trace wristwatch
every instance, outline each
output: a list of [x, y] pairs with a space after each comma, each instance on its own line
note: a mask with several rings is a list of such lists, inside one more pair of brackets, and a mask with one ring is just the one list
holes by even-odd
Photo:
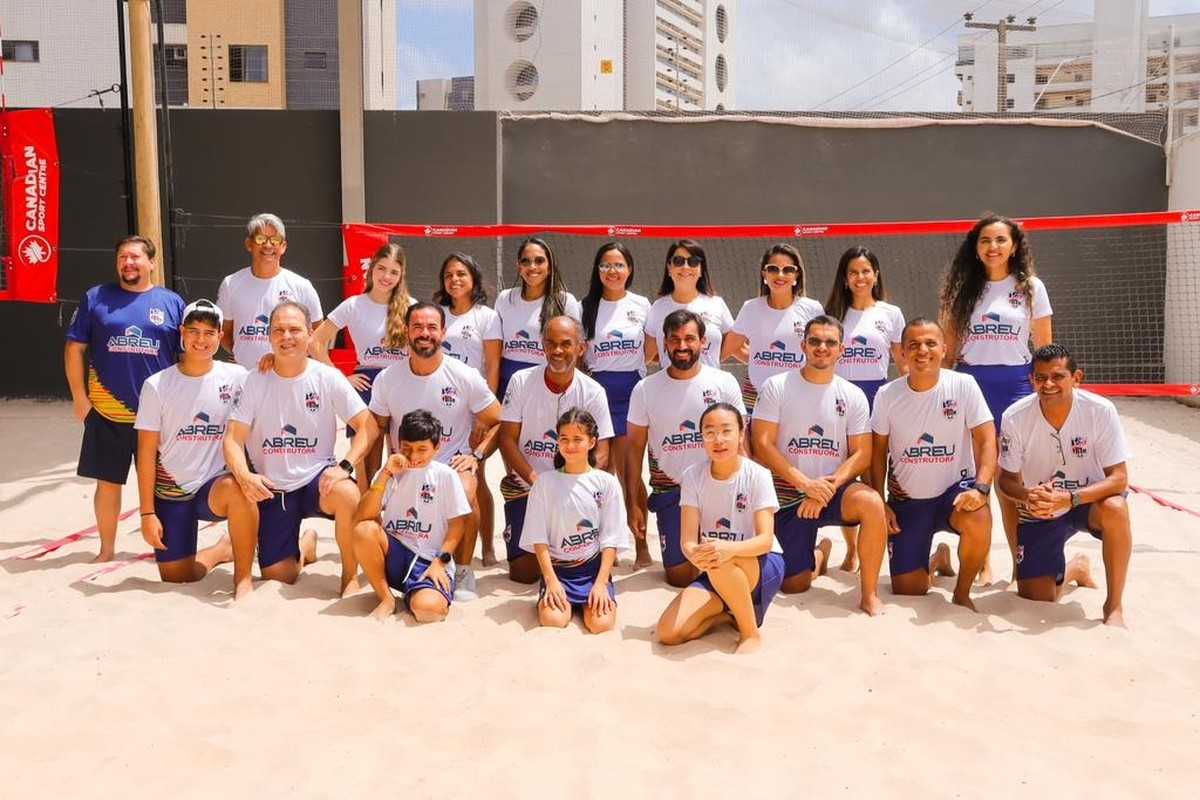
[[1074, 509], [1081, 503], [1080, 492], [1077, 490], [1070, 490], [1070, 508]]
[[991, 489], [990, 484], [976, 481], [971, 487], [986, 498], [990, 495]]
[[477, 450], [472, 450], [471, 455], [476, 461], [481, 462], [485, 459], [483, 453]]
[[452, 557], [451, 553], [444, 551], [438, 551], [436, 556], [436, 560], [440, 562], [444, 566], [448, 565], [451, 561]]
[[342, 459], [336, 466], [344, 470], [347, 474], [347, 475], [352, 477], [354, 472], [354, 466], [348, 459]]

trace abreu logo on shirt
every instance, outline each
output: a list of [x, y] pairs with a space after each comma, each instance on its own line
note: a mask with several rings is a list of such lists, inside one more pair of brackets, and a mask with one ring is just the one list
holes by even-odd
[[678, 425], [678, 432], [664, 436], [660, 445], [661, 450], [665, 452], [687, 450], [702, 446], [702, 436], [695, 422], [689, 420], [685, 420]]
[[432, 531], [432, 524], [421, 520], [416, 507], [409, 507], [402, 518], [388, 521], [385, 527], [385, 531], [394, 536], [406, 536], [418, 539], [428, 539]]
[[297, 427], [289, 423], [285, 423], [281, 428], [279, 434], [264, 438], [262, 442], [262, 450], [264, 455], [310, 455], [315, 453], [319, 438], [299, 436]]
[[781, 366], [792, 368], [799, 368], [803, 363], [803, 354], [788, 349], [786, 343], [781, 340], [774, 340], [766, 349], [755, 352], [752, 360], [756, 365]]
[[954, 460], [956, 451], [956, 445], [938, 444], [933, 436], [926, 432], [921, 435], [915, 444], [904, 449], [900, 459], [901, 463], [948, 463]]
[[605, 339], [594, 342], [593, 346], [598, 353], [604, 354], [616, 352], [622, 352], [635, 351], [639, 350], [639, 346], [635, 339], [627, 338], [624, 333], [617, 329], [612, 329], [606, 333]]
[[1068, 479], [1061, 469], [1055, 471], [1051, 479], [1051, 485], [1055, 488], [1071, 491], [1080, 489], [1089, 486], [1090, 480], [1086, 478], [1080, 481]]
[[118, 353], [148, 355], [158, 355], [160, 344], [159, 340], [146, 337], [138, 326], [134, 325], [126, 328], [123, 334], [115, 335], [109, 338], [107, 345], [108, 353]]
[[568, 534], [562, 538], [560, 550], [571, 553], [587, 548], [599, 538], [600, 533], [591, 519], [583, 518], [577, 522], [574, 533]]
[[202, 410], [195, 415], [190, 423], [179, 428], [174, 438], [178, 441], [212, 441], [222, 439], [226, 427], [222, 424], [215, 424], [211, 423], [209, 414]]
[[702, 531], [701, 536], [703, 537], [722, 540], [735, 541], [741, 538], [737, 533], [731, 530], [731, 523], [729, 519], [721, 517], [716, 521], [715, 526], [712, 530]]
[[264, 340], [269, 339], [269, 317], [265, 314], [259, 314], [252, 321], [241, 326], [238, 331], [238, 336], [243, 339]]
[[526, 455], [533, 455], [543, 458], [552, 458], [557, 449], [557, 432], [551, 429], [544, 432], [539, 439], [532, 438], [528, 439], [523, 445], [523, 449]]
[[849, 345], [845, 347], [840, 360], [844, 363], [865, 363], [878, 361], [880, 357], [880, 352], [874, 348], [869, 346], [867, 338], [859, 334], [851, 338]]
[[968, 334], [973, 337], [985, 340], [1001, 340], [1006, 341], [1018, 338], [1020, 331], [1020, 326], [1001, 322], [1001, 316], [993, 312], [989, 312], [982, 315], [977, 323], [968, 328]]
[[813, 425], [807, 430], [806, 435], [793, 437], [789, 439], [787, 446], [788, 454], [802, 456], [817, 456], [840, 457], [840, 448], [835, 440], [826, 436], [823, 427], [819, 425]]
[[520, 328], [513, 337], [505, 342], [505, 348], [510, 351], [516, 351], [534, 354], [542, 354], [542, 348], [540, 342], [536, 339], [526, 330]]

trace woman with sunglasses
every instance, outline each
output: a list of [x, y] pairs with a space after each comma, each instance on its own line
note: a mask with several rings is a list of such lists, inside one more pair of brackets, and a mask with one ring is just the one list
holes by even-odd
[[553, 252], [548, 243], [537, 237], [530, 237], [521, 243], [517, 252], [518, 279], [515, 286], [502, 291], [496, 301], [495, 310], [500, 319], [502, 332], [502, 349], [497, 390], [497, 398], [504, 399], [509, 381], [515, 372], [542, 364], [546, 361], [541, 342], [544, 323], [557, 316], [565, 315], [581, 320], [581, 308], [577, 299], [565, 289]]
[[798, 371], [804, 363], [800, 345], [806, 323], [824, 312], [819, 302], [805, 296], [806, 274], [798, 249], [789, 244], [781, 243], [772, 246], [763, 255], [760, 265], [760, 296], [745, 302], [724, 342], [722, 355], [732, 355], [748, 362], [747, 376], [742, 386], [743, 400], [748, 412], [752, 415], [759, 388], [771, 376], [791, 370]]
[[[595, 254], [588, 292], [582, 301], [582, 320], [587, 347], [584, 356], [592, 377], [604, 388], [607, 397], [614, 435], [610, 445], [609, 464], [615, 466], [615, 473], [623, 486], [627, 485], [625, 473], [626, 429], [630, 397], [634, 387], [645, 374], [645, 339], [644, 328], [651, 308], [647, 297], [628, 291], [634, 276], [634, 259], [628, 247], [612, 240], [602, 245]], [[649, 554], [639, 550], [638, 555], [649, 561]]]
[[665, 365], [670, 359], [661, 356], [664, 340], [663, 321], [675, 310], [686, 309], [700, 316], [705, 322], [706, 344], [701, 356], [702, 363], [719, 368], [722, 358], [722, 336], [733, 327], [733, 318], [725, 301], [715, 294], [703, 248], [695, 240], [681, 239], [671, 244], [667, 251], [663, 275], [657, 298], [651, 306], [645, 328], [645, 352], [647, 365], [657, 358]]

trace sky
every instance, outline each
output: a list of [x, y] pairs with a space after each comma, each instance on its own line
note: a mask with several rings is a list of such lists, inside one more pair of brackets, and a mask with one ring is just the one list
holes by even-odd
[[[1039, 25], [1090, 22], [1093, 0], [740, 0], [734, 20], [736, 109], [743, 110], [910, 111], [955, 111], [959, 83], [953, 71], [959, 34], [995, 36], [989, 31], [969, 31], [962, 26], [963, 12], [974, 12], [976, 21], [993, 22], [1014, 13], [1020, 22], [1035, 14]], [[400, 108], [415, 108], [415, 80], [473, 74], [473, 0], [397, 0]], [[1149, 0], [1150, 16], [1200, 12], [1200, 0]]]

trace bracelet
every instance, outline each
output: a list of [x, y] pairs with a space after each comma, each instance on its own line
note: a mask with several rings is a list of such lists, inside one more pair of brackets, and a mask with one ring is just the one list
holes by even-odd
[[383, 491], [386, 489], [387, 481], [385, 480], [382, 482], [377, 481], [371, 484], [369, 488], [376, 491]]
[[156, 512], [154, 511], [148, 511], [144, 512], [141, 512], [140, 515], [142, 517], [151, 516], [156, 514]]

